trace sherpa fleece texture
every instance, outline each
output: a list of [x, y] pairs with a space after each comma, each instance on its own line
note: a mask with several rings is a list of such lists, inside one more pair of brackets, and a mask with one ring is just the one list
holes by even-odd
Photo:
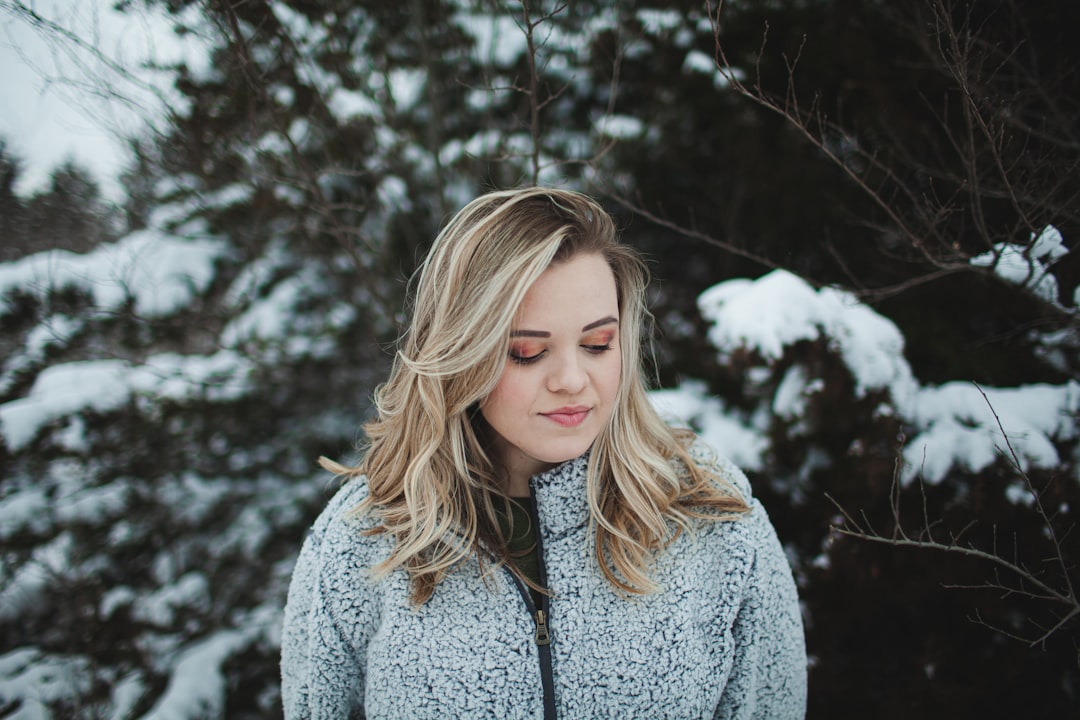
[[[693, 535], [684, 533], [658, 557], [652, 576], [664, 587], [661, 592], [628, 599], [615, 594], [594, 563], [585, 494], [586, 454], [532, 478], [551, 598], [549, 619], [556, 708], [559, 718], [801, 718], [806, 712], [806, 661], [803, 630], [792, 573], [764, 509], [753, 499], [751, 512], [736, 522], [705, 522]], [[290, 587], [282, 638], [282, 691], [287, 719], [402, 718], [543, 718], [543, 696], [534, 621], [512, 576], [502, 568], [482, 577], [475, 559], [460, 565], [438, 585], [432, 598], [418, 610], [409, 606], [407, 576], [402, 570], [374, 583], [367, 569], [388, 556], [392, 542], [386, 535], [363, 535], [376, 521], [347, 515], [368, 493], [362, 477], [345, 484], [321, 514], [303, 546]], [[750, 486], [740, 471], [720, 462], [720, 471], [748, 498]]]

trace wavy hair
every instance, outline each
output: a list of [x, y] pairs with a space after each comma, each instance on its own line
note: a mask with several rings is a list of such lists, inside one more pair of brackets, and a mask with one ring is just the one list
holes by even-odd
[[324, 467], [345, 476], [366, 475], [369, 494], [355, 512], [373, 514], [379, 524], [370, 533], [387, 533], [396, 541], [389, 556], [371, 569], [376, 579], [404, 566], [410, 577], [410, 601], [419, 606], [428, 600], [442, 577], [471, 555], [481, 562], [509, 563], [508, 543], [500, 530], [495, 503], [507, 503], [478, 404], [494, 389], [506, 364], [514, 315], [528, 289], [549, 266], [585, 252], [605, 257], [615, 276], [620, 317], [622, 375], [611, 419], [591, 446], [585, 490], [595, 535], [595, 558], [606, 579], [620, 592], [640, 595], [659, 589], [648, 575], [653, 556], [690, 525], [692, 518], [732, 519], [748, 509], [740, 495], [714, 471], [690, 457], [691, 432], [673, 429], [661, 420], [647, 398], [641, 355], [648, 270], [634, 249], [618, 243], [613, 219], [593, 200], [576, 192], [541, 187], [484, 194], [460, 210], [439, 234], [414, 278], [410, 325], [401, 340], [388, 380], [375, 391], [376, 418], [364, 426], [368, 443], [359, 466], [348, 468], [321, 458]]

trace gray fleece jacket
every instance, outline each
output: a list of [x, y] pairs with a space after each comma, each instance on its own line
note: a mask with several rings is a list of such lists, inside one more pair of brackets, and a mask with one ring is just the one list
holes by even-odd
[[[347, 515], [368, 493], [363, 478], [346, 483], [324, 510], [304, 544], [292, 577], [282, 635], [282, 687], [285, 718], [544, 718], [801, 718], [806, 712], [806, 656], [797, 595], [790, 568], [764, 509], [753, 499], [751, 512], [736, 522], [703, 522], [694, 534], [684, 533], [658, 557], [651, 575], [664, 589], [654, 594], [626, 599], [616, 594], [595, 566], [585, 493], [586, 454], [531, 479], [542, 555], [551, 596], [539, 609], [510, 572], [502, 568], [483, 577], [474, 559], [455, 569], [437, 587], [431, 599], [418, 610], [408, 605], [408, 577], [402, 570], [373, 583], [367, 569], [388, 556], [392, 541], [385, 535], [364, 536], [375, 520]], [[748, 498], [750, 486], [740, 471], [723, 462], [719, 470]], [[537, 609], [546, 611], [538, 624]]]

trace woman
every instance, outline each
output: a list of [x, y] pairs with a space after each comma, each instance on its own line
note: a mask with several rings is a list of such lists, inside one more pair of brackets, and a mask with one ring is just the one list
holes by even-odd
[[302, 549], [290, 588], [282, 640], [283, 693], [286, 718], [801, 717], [805, 706], [805, 651], [794, 582], [774, 531], [740, 471], [661, 421], [647, 399], [640, 363], [646, 270], [634, 251], [617, 243], [612, 219], [593, 201], [574, 192], [538, 188], [490, 193], [468, 204], [440, 234], [419, 272], [411, 321], [388, 380], [376, 393], [377, 418], [365, 427], [369, 445], [358, 468], [322, 463], [349, 478], [319, 518]]

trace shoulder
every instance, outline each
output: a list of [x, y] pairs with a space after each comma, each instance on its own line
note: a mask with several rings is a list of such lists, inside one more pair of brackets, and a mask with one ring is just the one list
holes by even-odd
[[367, 496], [367, 485], [361, 477], [349, 480], [339, 488], [316, 519], [305, 539], [293, 570], [287, 611], [300, 612], [314, 603], [317, 596], [321, 597], [333, 617], [347, 617], [352, 611], [348, 600], [363, 596], [371, 585], [370, 568], [385, 556], [385, 536], [366, 532], [375, 525], [374, 519], [357, 514], [357, 507]]
[[323, 533], [342, 525], [361, 525], [369, 523], [357, 510], [361, 503], [368, 498], [369, 492], [365, 476], [357, 476], [346, 480], [334, 491], [330, 499], [317, 518], [313, 526], [313, 531]]
[[338, 488], [314, 522], [308, 536], [307, 543], [319, 548], [319, 555], [324, 558], [365, 554], [381, 542], [379, 538], [368, 532], [377, 526], [377, 521], [368, 513], [360, 511], [360, 507], [369, 494], [366, 478], [359, 476], [347, 480]]
[[698, 438], [694, 438], [687, 448], [692, 460], [713, 477], [719, 492], [736, 496], [746, 504], [745, 512], [729, 518], [727, 522], [714, 523], [709, 533], [721, 539], [730, 552], [732, 546], [743, 547], [747, 553], [746, 559], [759, 569], [768, 572], [783, 568], [790, 574], [790, 566], [768, 513], [759, 499], [753, 496], [751, 485], [745, 473], [730, 460], [716, 451], [712, 446]]

